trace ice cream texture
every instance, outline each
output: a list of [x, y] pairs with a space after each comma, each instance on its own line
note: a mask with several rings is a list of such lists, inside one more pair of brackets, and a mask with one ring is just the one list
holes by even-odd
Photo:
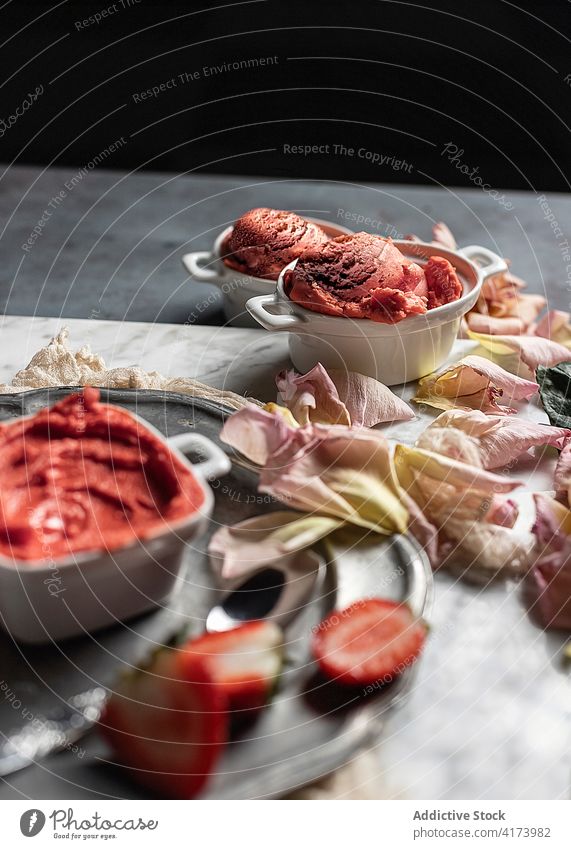
[[284, 290], [290, 299], [311, 310], [329, 315], [371, 320], [383, 323], [394, 323], [458, 299], [462, 294], [462, 285], [452, 264], [442, 256], [433, 256], [422, 266], [405, 257], [391, 240], [365, 233], [359, 233], [336, 238], [303, 252], [294, 269], [287, 272], [284, 281]]
[[81, 393], [71, 394], [52, 407], [44, 409], [30, 418], [20, 419], [0, 426], [0, 473], [3, 483], [0, 495], [0, 554], [18, 560], [47, 561], [88, 550], [112, 550], [167, 530], [171, 524], [196, 512], [204, 500], [203, 490], [191, 472], [158, 436], [124, 409], [101, 403], [99, 390], [89, 387]]
[[304, 250], [324, 244], [328, 240], [328, 236], [320, 227], [289, 211], [266, 208], [256, 208], [247, 212], [236, 221], [231, 233], [222, 246], [222, 255], [224, 263], [234, 270], [260, 278], [276, 280], [284, 267], [302, 254]]

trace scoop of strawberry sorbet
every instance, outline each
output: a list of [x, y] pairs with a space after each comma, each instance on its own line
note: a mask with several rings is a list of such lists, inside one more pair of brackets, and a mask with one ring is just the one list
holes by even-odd
[[340, 237], [304, 251], [293, 270], [286, 274], [284, 289], [290, 299], [311, 310], [330, 315], [361, 319], [366, 318], [382, 323], [396, 323], [411, 315], [427, 313], [426, 310], [458, 299], [462, 293], [462, 286], [452, 265], [444, 257], [434, 257], [423, 267], [404, 256], [391, 240], [364, 232]]
[[321, 245], [328, 240], [328, 236], [320, 227], [289, 211], [266, 208], [255, 208], [246, 213], [235, 222], [232, 232], [222, 246], [223, 261], [229, 268], [261, 278], [276, 280], [284, 267], [302, 254], [304, 250]]

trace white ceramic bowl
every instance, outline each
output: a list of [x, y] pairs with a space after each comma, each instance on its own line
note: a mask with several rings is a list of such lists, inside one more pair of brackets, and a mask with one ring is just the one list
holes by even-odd
[[[172, 591], [182, 564], [185, 546], [203, 531], [212, 512], [214, 500], [212, 490], [205, 481], [229, 472], [230, 461], [223, 451], [202, 435], [190, 433], [181, 434], [168, 440], [147, 422], [132, 416], [152, 432], [192, 471], [204, 494], [204, 501], [198, 511], [172, 524], [169, 528], [143, 540], [134, 540], [126, 546], [111, 552], [96, 550], [46, 561], [20, 561], [0, 556], [0, 624], [15, 639], [24, 643], [46, 643], [94, 631], [142, 613], [164, 602]], [[182, 452], [196, 452], [202, 460], [192, 465]]]
[[[217, 286], [222, 291], [224, 312], [230, 324], [234, 326], [258, 328], [258, 324], [251, 317], [246, 308], [247, 301], [254, 296], [274, 293], [277, 281], [256, 277], [239, 272], [225, 265], [221, 257], [221, 247], [234, 228], [230, 225], [217, 238], [211, 251], [197, 251], [186, 254], [182, 257], [182, 262], [187, 271], [194, 279]], [[323, 220], [307, 217], [307, 220], [319, 226], [332, 238], [353, 233], [348, 228]]]
[[455, 267], [464, 289], [463, 295], [457, 301], [429, 310], [426, 314], [409, 317], [396, 324], [383, 324], [371, 320], [329, 316], [309, 310], [290, 300], [284, 292], [283, 283], [285, 273], [295, 267], [295, 261], [282, 270], [274, 294], [253, 298], [246, 303], [248, 310], [260, 325], [270, 331], [289, 332], [289, 345], [291, 360], [298, 371], [305, 373], [319, 362], [327, 368], [346, 369], [371, 376], [390, 386], [417, 379], [434, 371], [445, 361], [457, 336], [462, 316], [475, 305], [484, 279], [507, 270], [506, 262], [497, 255], [483, 247], [471, 246], [455, 251], [420, 242], [394, 241], [402, 253], [421, 264], [432, 256], [446, 257]]

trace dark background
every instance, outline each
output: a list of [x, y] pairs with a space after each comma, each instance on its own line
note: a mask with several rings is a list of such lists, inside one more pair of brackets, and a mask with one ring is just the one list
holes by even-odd
[[[568, 191], [569, 137], [567, 126], [571, 105], [570, 4], [564, 1], [535, 3], [485, 2], [394, 2], [387, 0], [328, 2], [265, 0], [235, 3], [122, 1], [40, 3], [11, 1], [0, 9], [0, 37], [3, 66], [0, 117], [6, 121], [38, 85], [44, 88], [34, 105], [0, 137], [0, 159], [5, 162], [84, 166], [122, 135], [126, 142], [100, 165], [106, 168], [253, 174], [273, 176], [472, 186], [472, 180], [456, 166], [462, 164], [492, 186], [536, 190]], [[202, 68], [273, 56], [275, 64], [206, 74]], [[306, 156], [284, 153], [283, 144], [329, 145], [329, 149]], [[174, 78], [176, 85], [138, 104], [134, 95]], [[359, 149], [384, 156], [384, 164], [375, 164], [358, 154]], [[442, 151], [448, 142], [460, 153], [455, 165]], [[114, 9], [98, 23], [80, 23], [105, 9]], [[334, 152], [334, 144], [354, 149], [353, 155]], [[186, 72], [197, 76], [183, 84], [178, 76]]]

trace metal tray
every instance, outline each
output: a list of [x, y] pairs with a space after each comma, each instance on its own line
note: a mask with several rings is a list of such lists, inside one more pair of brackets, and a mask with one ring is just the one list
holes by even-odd
[[[255, 723], [230, 742], [206, 791], [206, 798], [234, 799], [279, 797], [334, 770], [379, 736], [386, 712], [404, 698], [414, 678], [414, 666], [392, 684], [370, 694], [336, 690], [318, 678], [307, 647], [312, 630], [331, 609], [374, 594], [408, 601], [416, 614], [426, 616], [431, 596], [431, 570], [424, 555], [410, 538], [369, 534], [356, 545], [355, 536], [325, 551], [327, 566], [304, 610], [286, 628], [287, 658], [277, 695]], [[88, 637], [40, 647], [20, 645], [0, 633], [0, 692], [0, 734], [7, 736], [45, 716], [56, 716], [75, 695], [99, 686], [109, 686], [124, 664], [136, 664], [157, 646], [166, 643], [184, 628], [190, 635], [202, 632], [206, 615], [220, 595], [206, 555], [209, 536], [218, 525], [232, 523], [280, 506], [270, 498], [256, 493], [256, 475], [236, 464], [227, 476], [213, 483], [216, 504], [211, 528], [201, 541], [194, 541], [178, 587], [167, 606]], [[33, 798], [144, 798], [150, 795], [107, 762], [108, 751], [97, 735], [91, 732], [72, 749], [49, 757], [23, 771], [7, 776], [0, 785], [0, 798], [28, 797]], [[220, 444], [218, 436], [223, 419], [233, 411], [215, 404], [183, 395], [144, 390], [102, 390], [102, 400], [125, 407], [145, 418], [167, 436], [194, 429]], [[0, 420], [30, 414], [64, 397], [70, 388], [42, 389], [14, 395], [0, 395]]]

